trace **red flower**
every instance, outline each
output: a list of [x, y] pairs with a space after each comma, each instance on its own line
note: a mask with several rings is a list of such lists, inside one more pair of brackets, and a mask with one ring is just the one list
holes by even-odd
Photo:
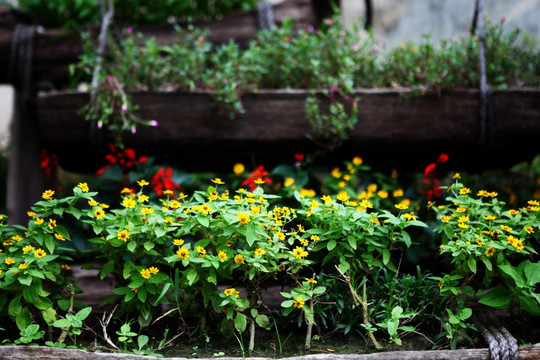
[[53, 153], [49, 155], [47, 149], [42, 149], [40, 153], [41, 160], [40, 161], [40, 166], [47, 178], [49, 178], [55, 169], [55, 168], [58, 164], [58, 160], [57, 155]]
[[255, 180], [257, 180], [261, 179], [265, 181], [265, 183], [272, 183], [272, 179], [265, 177], [269, 174], [267, 170], [266, 172], [263, 165], [261, 165], [256, 168], [256, 170], [251, 173], [250, 174], [239, 186], [243, 186], [247, 185], [250, 189], [252, 191], [256, 189], [257, 185], [255, 184]]
[[98, 176], [102, 174], [111, 166], [115, 164], [119, 164], [126, 177], [130, 177], [127, 174], [128, 170], [134, 166], [139, 162], [144, 164], [147, 160], [147, 156], [142, 156], [137, 161], [136, 155], [134, 150], [129, 148], [117, 150], [112, 142], [109, 146], [111, 153], [105, 155], [105, 160], [108, 162], [104, 166], [96, 171], [95, 175]]
[[168, 190], [175, 191], [181, 188], [179, 184], [174, 181], [172, 176], [173, 172], [172, 168], [166, 168], [168, 169], [161, 168], [157, 172], [152, 179], [151, 184], [154, 188], [154, 190], [158, 196], [162, 196], [164, 190]]
[[446, 162], [449, 158], [447, 154], [443, 153], [437, 159], [436, 163], [432, 163], [427, 166], [424, 171], [423, 187], [420, 191], [421, 195], [427, 195], [429, 203], [435, 198], [442, 197], [443, 193], [442, 189], [439, 185], [439, 180], [436, 176], [436, 172], [437, 164]]

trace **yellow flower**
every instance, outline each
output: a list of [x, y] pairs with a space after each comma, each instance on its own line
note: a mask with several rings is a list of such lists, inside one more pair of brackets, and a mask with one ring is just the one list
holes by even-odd
[[316, 241], [320, 240], [319, 236], [315, 235], [311, 235], [310, 238], [312, 241]]
[[219, 178], [214, 178], [216, 179], [212, 179], [211, 181], [216, 184], [226, 184]]
[[458, 222], [463, 223], [467, 222], [468, 220], [469, 222], [469, 217], [467, 216], [461, 216], [458, 218]]
[[43, 199], [48, 200], [52, 200], [53, 196], [55, 192], [56, 191], [50, 190], [45, 190], [47, 191], [43, 192], [42, 197]]
[[238, 291], [234, 288], [228, 288], [224, 290], [225, 295], [228, 296], [234, 295], [236, 299], [237, 298], [240, 297]]
[[24, 247], [23, 246], [23, 250], [22, 248], [24, 254], [28, 253], [27, 252], [35, 250], [36, 249], [32, 246], [28, 245]]
[[172, 217], [167, 217], [162, 221], [165, 223], [172, 224], [174, 220]]
[[302, 247], [296, 246], [298, 247], [294, 248], [292, 252], [293, 256], [295, 256], [296, 259], [300, 259], [307, 256], [308, 254], [309, 253], [301, 248]]
[[349, 196], [345, 191], [342, 191], [337, 194], [337, 199], [341, 201], [345, 201], [349, 200], [350, 197]]
[[468, 188], [464, 187], [465, 188], [461, 188], [459, 191], [460, 196], [461, 195], [465, 195], [470, 193], [472, 191]]
[[254, 251], [255, 255], [261, 256], [267, 253], [266, 252], [266, 251], [260, 248], [258, 248]]
[[501, 229], [505, 230], [506, 231], [511, 231], [513, 230], [512, 227], [511, 227], [504, 225], [500, 225]]
[[27, 214], [29, 217], [35, 217], [37, 214], [36, 213], [32, 211], [28, 211]]
[[261, 207], [259, 206], [252, 206], [250, 210], [252, 214], [256, 214], [255, 215], [260, 213], [261, 209]]
[[486, 220], [495, 220], [497, 217], [494, 215], [486, 215], [488, 216], [484, 216], [482, 217]]
[[254, 180], [254, 183], [258, 185], [261, 185], [265, 183], [265, 181], [261, 178]]
[[130, 233], [126, 230], [121, 230], [123, 231], [117, 231], [117, 238], [122, 241], [126, 242], [130, 237]]
[[19, 265], [18, 268], [22, 270], [25, 269], [29, 268], [28, 267], [28, 264], [27, 263], [23, 263]]
[[221, 262], [225, 262], [228, 258], [228, 257], [224, 251], [220, 250], [218, 253], [218, 256], [221, 261]]
[[146, 185], [150, 185], [149, 184], [146, 180], [142, 179], [137, 181], [138, 185], [142, 187]]
[[182, 192], [178, 195], [177, 199], [180, 200], [184, 199], [185, 198], [189, 196], [187, 195]]
[[136, 204], [136, 201], [131, 197], [127, 197], [123, 199], [122, 205], [127, 208], [134, 208]]
[[416, 216], [415, 218], [414, 212], [409, 212], [411, 213], [407, 213], [403, 214], [403, 216], [407, 221], [411, 220], [415, 221], [416, 220]]
[[250, 222], [250, 217], [248, 213], [239, 213], [237, 216], [237, 220], [242, 224], [246, 224]]
[[459, 223], [458, 226], [459, 227], [463, 229], [467, 229], [468, 227], [468, 225], [463, 223]]
[[483, 246], [485, 244], [484, 241], [483, 242], [481, 238], [476, 238], [476, 242], [479, 246]]
[[305, 281], [308, 283], [316, 284], [318, 282], [313, 278], [305, 278]]
[[327, 195], [324, 195], [320, 198], [324, 201], [325, 205], [330, 205], [332, 202], [333, 201], [331, 197]]
[[495, 252], [495, 248], [492, 246], [490, 247], [486, 250], [485, 254], [487, 257], [491, 257]]
[[460, 173], [456, 173], [453, 177], [453, 179], [461, 179]]
[[140, 271], [140, 275], [141, 274], [143, 278], [148, 279], [151, 277], [151, 273], [149, 269], [143, 269]]
[[244, 264], [245, 262], [245, 258], [241, 255], [239, 254], [234, 257], [234, 260], [236, 264]]
[[309, 241], [307, 239], [303, 238], [299, 238], [299, 242], [303, 245], [308, 245], [309, 243]]
[[70, 270], [71, 268], [70, 266], [66, 264], [62, 264], [61, 267], [63, 270]]
[[48, 226], [51, 230], [58, 225], [56, 223], [56, 220], [53, 219], [49, 219], [49, 223]]
[[477, 196], [489, 197], [487, 196], [489, 196], [489, 192], [485, 190], [480, 190], [477, 194]]
[[408, 205], [401, 203], [400, 204], [396, 204], [394, 205], [397, 209], [404, 210], [408, 208]]
[[202, 247], [201, 246], [197, 246], [196, 248], [197, 252], [201, 255], [199, 256], [204, 256], [206, 254], [206, 250]]
[[141, 213], [145, 215], [148, 215], [154, 212], [154, 209], [153, 208], [145, 207], [141, 209]]
[[305, 302], [303, 301], [302, 297], [298, 297], [294, 300], [293, 301], [293, 306], [296, 308], [300, 309], [304, 306]]
[[341, 181], [338, 183], [338, 187], [342, 188], [346, 186], [346, 182], [345, 181]]
[[105, 209], [109, 208], [110, 206], [104, 203], [101, 203], [98, 205]]
[[178, 258], [182, 259], [183, 260], [187, 260], [189, 257], [190, 256], [189, 251], [184, 247], [182, 247], [178, 249], [176, 253]]
[[393, 191], [393, 197], [401, 197], [405, 194], [404, 193], [402, 189], [398, 189]]
[[377, 193], [378, 196], [382, 198], [387, 198], [388, 196], [388, 192], [385, 190], [379, 190]]
[[86, 182], [84, 183], [79, 183], [77, 186], [83, 191], [81, 192], [85, 192], [85, 193], [89, 191], [89, 188]]
[[21, 236], [19, 235], [15, 235], [11, 237], [12, 240], [18, 242], [22, 240]]
[[287, 177], [284, 182], [284, 186], [287, 187], [288, 187], [294, 184], [294, 179], [290, 177]]
[[121, 194], [131, 194], [133, 192], [132, 189], [126, 187], [121, 190]]
[[535, 200], [529, 200], [528, 203], [530, 205], [536, 206], [540, 206], [540, 202]]
[[534, 229], [530, 226], [524, 228], [527, 233], [530, 234], [534, 233]]
[[341, 173], [339, 169], [340, 168], [334, 168], [331, 173], [333, 177], [337, 178], [341, 178]]
[[99, 205], [100, 204], [96, 201], [94, 200], [90, 200], [89, 199], [88, 204], [92, 207]]
[[233, 171], [236, 176], [239, 176], [243, 174], [245, 170], [245, 166], [241, 163], [236, 163], [233, 167]]
[[39, 225], [43, 224], [44, 220], [43, 218], [36, 218], [35, 223], [35, 224]]
[[300, 196], [303, 197], [313, 197], [317, 194], [316, 193], [313, 189], [308, 189], [302, 188], [304, 189], [300, 189]]
[[275, 234], [278, 239], [283, 240], [285, 239], [285, 234], [282, 232], [278, 232]]
[[377, 218], [371, 218], [369, 219], [370, 221], [371, 222], [375, 224], [380, 225], [379, 219]]
[[149, 270], [151, 274], [155, 274], [159, 273], [159, 269], [156, 267], [152, 266], [147, 270]]
[[456, 210], [456, 212], [461, 213], [463, 213], [467, 211], [468, 209], [465, 207], [460, 206], [460, 208], [459, 206]]
[[518, 211], [520, 210], [511, 209], [507, 211], [509, 212], [508, 213], [511, 215], [516, 215], [522, 212]]
[[10, 265], [15, 263], [15, 260], [14, 260], [9, 257], [7, 257], [4, 262], [6, 263], [4, 264]]
[[149, 201], [149, 197], [143, 194], [141, 195], [139, 195], [138, 198], [139, 199], [141, 203], [147, 202]]
[[66, 240], [61, 234], [55, 233], [54, 235], [57, 240], [64, 241]]
[[95, 218], [99, 220], [103, 218], [105, 215], [105, 214], [104, 210], [100, 208], [101, 209], [97, 209], [94, 213]]
[[352, 161], [354, 165], [358, 165], [357, 166], [362, 164], [363, 163], [363, 159], [361, 157], [355, 156]]
[[45, 257], [47, 255], [45, 251], [40, 248], [34, 251], [34, 255], [39, 258]]
[[174, 239], [173, 241], [173, 245], [180, 246], [181, 246], [186, 242], [182, 239]]

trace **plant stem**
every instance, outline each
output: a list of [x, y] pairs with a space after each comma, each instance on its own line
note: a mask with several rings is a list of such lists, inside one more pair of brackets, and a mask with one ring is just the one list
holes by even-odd
[[255, 335], [255, 319], [250, 318], [250, 336], [248, 350], [250, 354], [252, 353], [254, 349]]
[[361, 307], [362, 311], [363, 318], [363, 322], [366, 327], [366, 330], [369, 338], [373, 344], [377, 349], [381, 349], [381, 346], [376, 339], [370, 327], [369, 315], [368, 308], [367, 293], [366, 278], [364, 275], [364, 283], [362, 287], [362, 298], [359, 296], [353, 287], [351, 282], [350, 277], [342, 273], [336, 265], [337, 269], [348, 286], [354, 302], [355, 306]]
[[[314, 322], [308, 320], [307, 323], [307, 329], [306, 333], [305, 344], [304, 346], [306, 350], [309, 350], [311, 347], [312, 330]], [[314, 312], [314, 304], [313, 299], [310, 299], [310, 309], [312, 315]]]
[[[74, 297], [75, 294], [73, 285], [69, 284], [67, 285], [70, 291], [70, 306], [68, 310], [68, 313], [73, 313], [73, 309]], [[62, 332], [59, 337], [57, 341], [59, 343], [63, 343], [65, 340], [69, 331], [70, 327], [71, 326], [67, 326], [67, 327], [62, 328]]]

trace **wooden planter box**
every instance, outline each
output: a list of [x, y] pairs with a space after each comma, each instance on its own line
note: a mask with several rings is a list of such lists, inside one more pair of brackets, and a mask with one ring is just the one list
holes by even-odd
[[[487, 145], [480, 145], [481, 131], [479, 112], [479, 91], [472, 89], [446, 91], [440, 95], [426, 95], [411, 99], [409, 90], [381, 89], [359, 89], [353, 95], [358, 98], [358, 123], [343, 146], [327, 154], [327, 160], [337, 166], [340, 158], [348, 159], [355, 155], [363, 156], [368, 164], [378, 164], [411, 170], [420, 169], [436, 159], [441, 151], [449, 154], [454, 167], [459, 169], [509, 166], [519, 161], [531, 158], [539, 151], [538, 140], [540, 133], [540, 89], [519, 88], [493, 91], [493, 118], [487, 127]], [[156, 119], [160, 124], [156, 127], [138, 127], [136, 134], [125, 134], [125, 145], [134, 148], [139, 154], [160, 155], [166, 160], [185, 169], [220, 169], [229, 170], [234, 162], [255, 160], [258, 164], [271, 165], [284, 162], [292, 163], [292, 153], [304, 153], [321, 148], [305, 137], [313, 130], [305, 117], [305, 100], [311, 94], [310, 90], [262, 90], [246, 94], [241, 98], [246, 111], [232, 120], [220, 117], [212, 106], [212, 101], [208, 93], [133, 93], [132, 100], [141, 107], [139, 114], [143, 119]], [[61, 166], [74, 171], [92, 171], [100, 165], [106, 150], [104, 133], [92, 128], [79, 113], [79, 109], [88, 101], [89, 93], [56, 92], [39, 94], [37, 110], [40, 137], [45, 147], [58, 154]], [[319, 93], [321, 99], [329, 100]]]
[[[414, 360], [451, 360], [455, 359], [464, 360], [489, 360], [490, 356], [487, 348], [481, 349], [442, 350], [420, 351], [404, 351], [384, 352], [368, 354], [316, 354], [285, 358], [283, 360]], [[17, 346], [0, 346], [0, 358], [6, 358], [23, 360], [28, 359], [45, 358], [91, 360], [106, 359], [119, 359], [142, 360], [147, 359], [150, 357], [128, 354], [94, 353], [81, 350], [62, 349], [49, 347]], [[524, 360], [531, 360], [540, 358], [540, 344], [519, 347], [519, 359]], [[252, 357], [253, 360], [270, 360], [270, 358]], [[241, 360], [242, 358], [221, 357], [225, 360], [234, 359]], [[185, 360], [185, 358], [163, 358], [173, 360]]]

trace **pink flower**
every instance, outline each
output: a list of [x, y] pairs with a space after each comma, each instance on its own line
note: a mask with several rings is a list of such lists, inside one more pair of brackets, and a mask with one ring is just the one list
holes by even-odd
[[127, 111], [127, 105], [126, 104], [122, 104], [121, 109], [122, 113], [123, 112]]
[[324, 22], [325, 24], [330, 25], [332, 24], [332, 20], [330, 19], [325, 19]]
[[373, 52], [377, 52], [383, 49], [383, 44], [379, 42], [379, 43], [373, 46], [372, 49]]
[[132, 27], [128, 27], [125, 29], [126, 33], [131, 34], [133, 30]]
[[154, 120], [151, 120], [150, 122], [150, 126], [155, 127], [157, 127], [159, 125], [158, 121]]

